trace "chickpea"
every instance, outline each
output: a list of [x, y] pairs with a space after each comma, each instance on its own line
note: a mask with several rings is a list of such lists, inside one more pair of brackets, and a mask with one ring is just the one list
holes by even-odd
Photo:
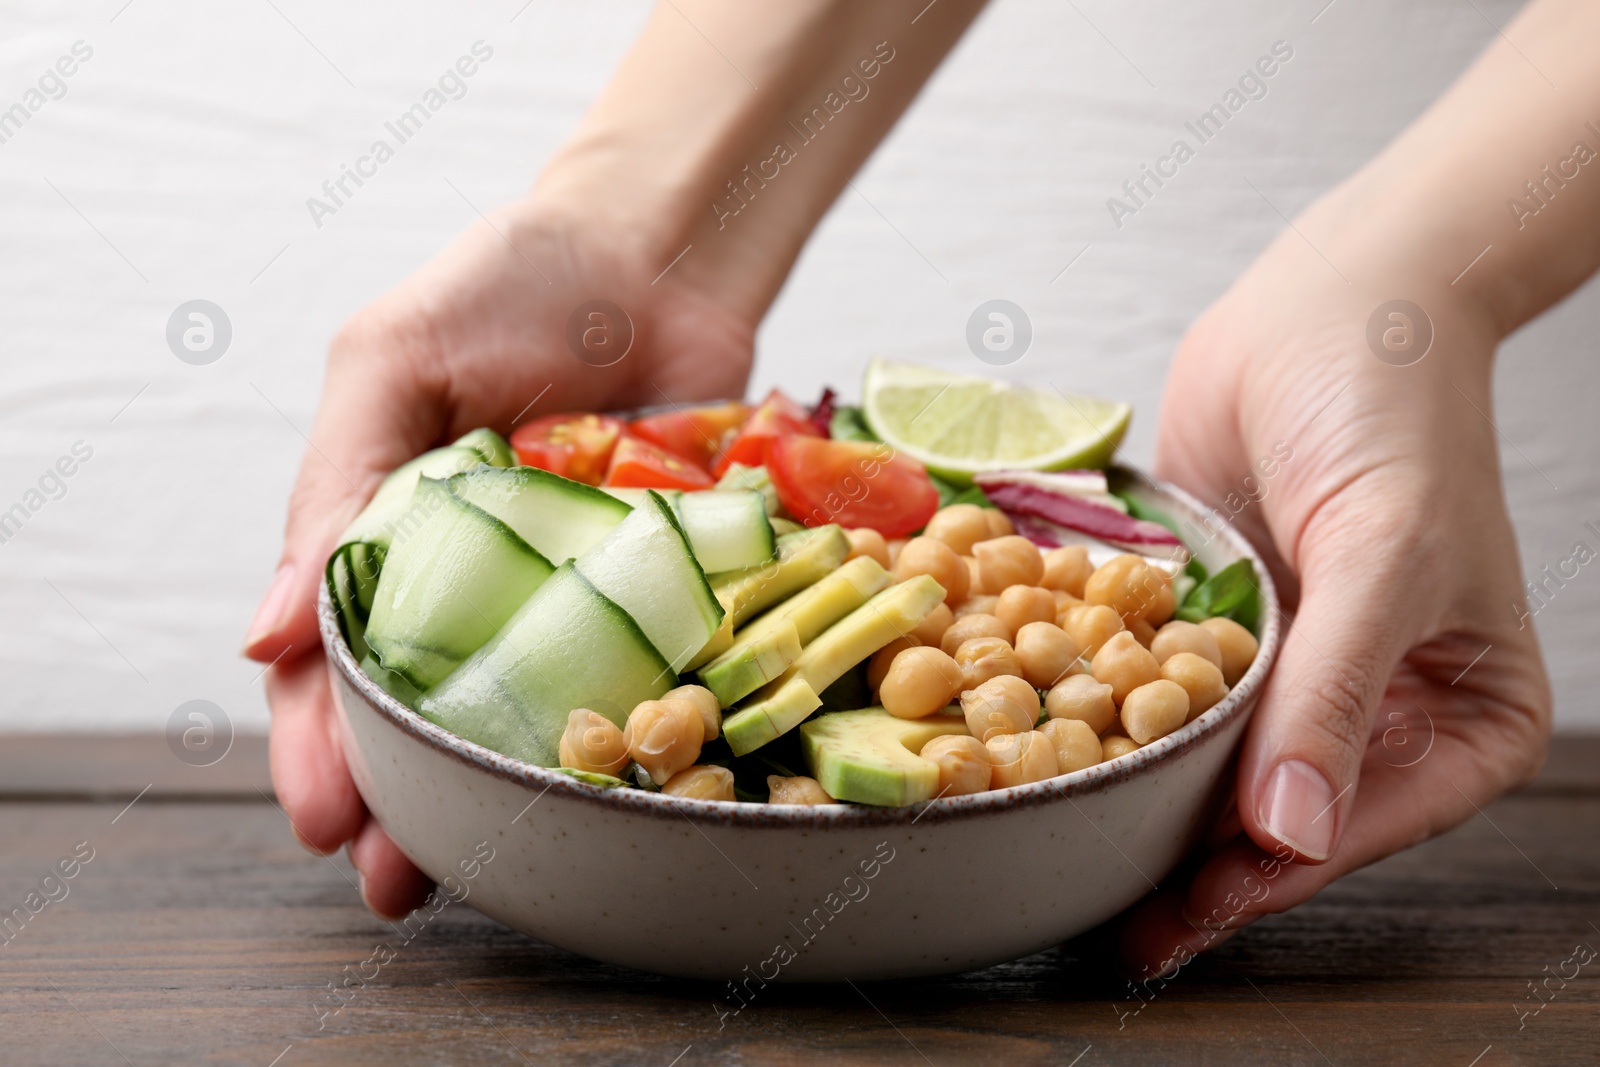
[[949, 605], [940, 602], [929, 615], [910, 632], [909, 636], [924, 645], [939, 646], [943, 635], [953, 623], [954, 615]]
[[708, 800], [732, 801], [736, 799], [734, 791], [734, 777], [731, 771], [724, 767], [713, 765], [693, 765], [676, 773], [662, 785], [662, 792], [674, 796]]
[[775, 775], [769, 775], [766, 780], [769, 790], [769, 803], [778, 804], [817, 805], [835, 803], [834, 799], [827, 794], [815, 779], [804, 776], [787, 777]]
[[1150, 648], [1154, 640], [1156, 633], [1156, 629], [1143, 619], [1133, 619], [1127, 623], [1127, 629], [1144, 648]]
[[1095, 679], [1112, 686], [1113, 698], [1120, 707], [1130, 692], [1159, 678], [1159, 666], [1150, 652], [1139, 644], [1131, 633], [1124, 631], [1113, 636], [1094, 656], [1092, 662], [1092, 673]]
[[1176, 683], [1165, 679], [1157, 679], [1135, 689], [1126, 696], [1121, 709], [1121, 721], [1131, 739], [1141, 745], [1149, 743], [1173, 732], [1185, 723], [1189, 712], [1187, 692]]
[[1014, 525], [1005, 513], [996, 508], [985, 508], [985, 517], [989, 526], [989, 539], [1013, 535], [1015, 531]]
[[1005, 625], [995, 615], [978, 613], [957, 618], [941, 637], [940, 647], [946, 652], [953, 655], [960, 646], [967, 641], [978, 638], [999, 638], [1009, 643], [1012, 635]]
[[989, 788], [993, 769], [988, 750], [983, 743], [970, 736], [957, 734], [936, 736], [923, 746], [920, 755], [936, 764], [939, 769], [939, 796], [966, 795], [985, 791]]
[[1111, 686], [1096, 680], [1090, 675], [1070, 675], [1048, 691], [1044, 702], [1047, 713], [1051, 719], [1067, 719], [1084, 721], [1097, 735], [1106, 732], [1115, 721], [1117, 712]]
[[1143, 621], [1157, 628], [1172, 618], [1177, 605], [1171, 577], [1158, 569], [1163, 578], [1163, 583], [1156, 593], [1149, 607], [1142, 616]]
[[965, 565], [958, 554], [942, 541], [932, 537], [922, 536], [909, 540], [897, 557], [893, 571], [896, 582], [903, 581], [921, 574], [931, 575], [946, 591], [946, 604], [954, 605], [967, 597], [969, 576]]
[[1083, 655], [1093, 657], [1109, 639], [1125, 629], [1121, 619], [1110, 607], [1098, 605], [1084, 605], [1068, 609], [1062, 620], [1062, 628], [1075, 640]]
[[923, 532], [924, 536], [938, 538], [960, 555], [969, 555], [974, 543], [992, 537], [984, 509], [974, 504], [954, 504], [939, 509], [929, 521]]
[[567, 725], [558, 745], [559, 758], [562, 766], [585, 771], [618, 776], [628, 763], [628, 748], [622, 732], [614, 723], [591, 709], [573, 709], [569, 714]]
[[1044, 556], [1044, 570], [1040, 584], [1050, 589], [1067, 593], [1076, 599], [1082, 599], [1087, 581], [1094, 569], [1089, 560], [1087, 546], [1074, 545], [1050, 549]]
[[1220, 668], [1222, 663], [1220, 648], [1214, 636], [1199, 625], [1179, 620], [1166, 622], [1157, 631], [1156, 638], [1149, 647], [1160, 663], [1177, 654], [1185, 652], [1195, 654], [1210, 661]]
[[986, 742], [993, 768], [991, 780], [991, 788], [1003, 788], [1045, 780], [1059, 773], [1056, 750], [1048, 738], [1036, 731], [1030, 730], [1022, 733], [997, 735]]
[[897, 561], [899, 554], [907, 542], [905, 538], [888, 540], [886, 544], [889, 560], [889, 569], [892, 571]]
[[1103, 761], [1108, 761], [1136, 751], [1140, 746], [1128, 737], [1120, 735], [1108, 735], [1102, 739]]
[[1024, 625], [1017, 631], [1014, 646], [1016, 657], [1024, 679], [1037, 688], [1048, 689], [1065, 677], [1078, 659], [1078, 647], [1071, 637], [1051, 622], [1031, 622]]
[[922, 718], [948, 705], [960, 692], [963, 682], [963, 672], [950, 655], [938, 649], [926, 646], [905, 649], [896, 655], [879, 688], [879, 700], [886, 711], [898, 718], [911, 719]]
[[980, 637], [963, 642], [954, 654], [954, 659], [963, 672], [962, 691], [972, 690], [993, 678], [1004, 676], [1020, 676], [1020, 669], [1012, 646], [1000, 637]]
[[919, 642], [911, 635], [905, 635], [894, 639], [871, 657], [868, 664], [867, 679], [869, 690], [874, 693], [878, 692], [895, 658], [900, 652], [913, 647], [919, 647]]
[[1033, 543], [1022, 537], [1012, 535], [989, 539], [973, 546], [973, 553], [977, 560], [983, 593], [997, 595], [1013, 585], [1037, 585], [1043, 573], [1043, 561], [1038, 549]]
[[891, 566], [888, 543], [881, 533], [869, 527], [863, 527], [845, 531], [850, 547], [846, 560], [853, 559], [862, 556], [870, 557], [887, 569]]
[[969, 594], [982, 588], [981, 576], [976, 558], [970, 555], [963, 555], [962, 559], [968, 568], [969, 580]]
[[1221, 666], [1224, 678], [1230, 688], [1238, 683], [1249, 668], [1259, 649], [1258, 641], [1248, 629], [1233, 620], [1221, 617], [1203, 620], [1199, 625], [1210, 633], [1216, 639], [1222, 659]]
[[1031, 731], [1039, 715], [1039, 698], [1037, 692], [1022, 679], [1012, 676], [997, 676], [961, 694], [961, 705], [970, 734], [985, 743], [998, 734], [1013, 734]]
[[953, 615], [958, 620], [970, 614], [986, 614], [993, 615], [998, 602], [998, 596], [981, 595], [971, 595], [965, 600], [955, 605]]
[[1037, 731], [1049, 740], [1055, 750], [1059, 773], [1068, 773], [1096, 765], [1103, 760], [1102, 743], [1093, 729], [1081, 719], [1054, 718], [1041, 725]]
[[1176, 683], [1184, 689], [1189, 699], [1187, 722], [1197, 718], [1216, 704], [1227, 695], [1228, 689], [1219, 666], [1195, 653], [1181, 652], [1169, 657], [1160, 667], [1161, 677]]
[[1053, 596], [1049, 590], [1035, 586], [1014, 585], [999, 594], [994, 614], [1007, 628], [1013, 638], [1023, 625], [1033, 622], [1053, 622], [1056, 614]]
[[679, 771], [694, 764], [699, 756], [704, 737], [704, 726], [698, 710], [692, 702], [684, 699], [662, 699], [642, 702], [634, 708], [623, 731], [629, 755], [646, 770], [653, 782], [663, 784]]
[[663, 699], [685, 699], [694, 703], [702, 718], [704, 727], [704, 741], [714, 740], [720, 735], [721, 712], [720, 706], [716, 698], [707, 688], [697, 685], [682, 685], [664, 694]]
[[1166, 579], [1165, 575], [1136, 554], [1121, 554], [1104, 563], [1093, 572], [1086, 583], [1083, 598], [1087, 603], [1109, 606], [1126, 621], [1143, 617], [1151, 608]]
[[1051, 589], [1052, 595], [1054, 599], [1057, 617], [1071, 607], [1083, 604], [1083, 600], [1063, 590]]

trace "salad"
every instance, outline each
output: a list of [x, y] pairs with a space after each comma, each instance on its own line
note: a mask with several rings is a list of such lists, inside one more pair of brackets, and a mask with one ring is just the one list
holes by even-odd
[[395, 469], [344, 535], [327, 565], [327, 587], [345, 639], [364, 672], [397, 700], [459, 737], [602, 788], [636, 788], [719, 801], [903, 805], [1046, 779], [1123, 756], [1172, 732], [1218, 703], [1254, 660], [1260, 600], [1248, 560], [1208, 575], [1168, 519], [1124, 492], [1107, 464], [1131, 417], [1127, 405], [878, 361], [868, 367], [861, 406], [840, 405], [831, 389], [809, 407], [774, 389], [764, 400], [677, 408], [628, 420], [597, 412], [544, 416], [502, 436], [482, 428]]

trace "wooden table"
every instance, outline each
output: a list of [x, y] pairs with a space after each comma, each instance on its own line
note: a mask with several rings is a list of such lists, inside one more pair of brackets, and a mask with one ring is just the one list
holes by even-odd
[[[296, 845], [268, 790], [263, 741], [241, 736], [223, 763], [201, 772], [177, 763], [161, 738], [0, 738], [0, 913], [54, 896], [0, 943], [0, 1062], [26, 1064], [216, 1063], [269, 1065], [397, 1063], [780, 1064], [1350, 1064], [1407, 1063], [1471, 1065], [1600, 1063], [1600, 958], [1574, 972], [1574, 946], [1600, 946], [1600, 738], [1560, 738], [1538, 783], [1443, 838], [1350, 877], [1296, 912], [1260, 922], [1190, 968], [1143, 1008], [1101, 964], [1056, 950], [985, 971], [931, 981], [769, 990], [720, 1031], [716, 988], [597, 964], [522, 937], [462, 907], [447, 907], [411, 942], [363, 910], [346, 860], [311, 857]], [[395, 955], [334, 1014], [328, 987], [361, 967], [384, 944]], [[43, 883], [63, 859], [75, 876]], [[1528, 985], [1543, 978], [1549, 991], [1534, 1000]]]

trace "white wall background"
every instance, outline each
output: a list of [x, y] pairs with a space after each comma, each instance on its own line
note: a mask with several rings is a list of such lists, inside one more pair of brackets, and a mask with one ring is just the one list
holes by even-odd
[[[273, 569], [285, 499], [318, 396], [324, 344], [343, 319], [422, 262], [473, 218], [446, 178], [481, 206], [517, 195], [576, 120], [644, 19], [643, 0], [472, 3], [146, 0], [34, 1], [0, 3], [0, 108], [9, 107], [78, 39], [94, 55], [0, 152], [0, 510], [15, 502], [79, 439], [94, 456], [0, 553], [0, 729], [160, 729], [180, 701], [210, 698], [248, 729], [266, 728], [257, 667], [236, 657], [245, 624]], [[779, 381], [806, 396], [826, 381], [853, 391], [864, 359], [878, 353], [968, 365], [963, 324], [977, 302], [997, 295], [1023, 304], [1035, 323], [1034, 349], [1012, 372], [1135, 401], [1138, 413], [1125, 455], [1148, 463], [1162, 376], [1176, 339], [1282, 224], [1243, 180], [1247, 177], [1290, 215], [1367, 158], [1426, 105], [1495, 34], [1516, 9], [1510, 0], [1341, 0], [1318, 15], [1326, 0], [997, 0], [856, 183], [895, 228], [849, 191], [824, 222], [761, 333], [755, 390]], [[1509, 491], [1529, 571], [1566, 556], [1600, 508], [1596, 455], [1600, 292], [1593, 284], [1507, 345], [1496, 387]], [[1279, 38], [1293, 44], [1295, 60], [1122, 231], [1112, 227], [1103, 202]], [[479, 37], [494, 46], [494, 60], [342, 211], [315, 230], [303, 203]], [[1598, 725], [1600, 579], [1585, 573], [1539, 617], [1564, 725]], [[165, 346], [164, 324], [176, 304], [200, 296], [222, 305], [234, 324], [231, 350], [210, 367], [181, 364]]]

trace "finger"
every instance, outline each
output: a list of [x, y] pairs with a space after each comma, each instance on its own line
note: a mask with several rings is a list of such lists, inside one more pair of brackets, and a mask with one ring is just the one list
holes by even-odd
[[309, 655], [280, 662], [267, 670], [266, 689], [272, 712], [269, 752], [272, 781], [277, 798], [288, 816], [297, 838], [308, 848], [323, 855], [333, 851], [356, 835], [365, 817], [365, 807], [348, 770], [336, 730], [335, 707], [323, 658]]
[[315, 603], [327, 557], [336, 546], [338, 535], [363, 506], [386, 473], [437, 442], [444, 426], [443, 389], [434, 370], [418, 367], [426, 358], [424, 341], [408, 328], [363, 325], [360, 320], [333, 343], [321, 402], [289, 506], [284, 545], [276, 573], [250, 625], [244, 649], [248, 657], [269, 662], [286, 653], [300, 655], [318, 645]]
[[1397, 604], [1394, 590], [1420, 587], [1413, 581], [1399, 582], [1399, 558], [1353, 560], [1342, 554], [1305, 567], [1304, 592], [1298, 614], [1285, 633], [1278, 662], [1264, 689], [1241, 752], [1238, 787], [1239, 816], [1246, 831], [1265, 851], [1287, 845], [1302, 862], [1323, 863], [1334, 853], [1352, 803], [1374, 713], [1394, 668], [1417, 636], [1420, 592]]
[[1129, 979], [1138, 981], [1171, 977], [1185, 964], [1201, 953], [1219, 946], [1235, 935], [1237, 928], [1192, 924], [1185, 911], [1189, 888], [1185, 881], [1145, 897], [1121, 918], [1115, 942], [1117, 966]]
[[367, 907], [381, 918], [393, 920], [401, 918], [424, 903], [433, 886], [432, 880], [417, 868], [400, 850], [375, 819], [368, 818], [350, 846], [349, 856], [360, 875], [361, 894]]

